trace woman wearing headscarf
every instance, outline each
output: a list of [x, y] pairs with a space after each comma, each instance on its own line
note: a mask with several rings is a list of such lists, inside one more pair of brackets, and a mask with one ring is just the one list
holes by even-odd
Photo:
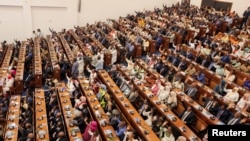
[[224, 92], [226, 85], [226, 81], [222, 79], [220, 83], [221, 84], [219, 84], [215, 86], [214, 91], [215, 92], [223, 96], [225, 95], [225, 90]]
[[91, 138], [97, 130], [97, 122], [95, 121], [91, 121], [87, 126], [84, 132], [83, 136], [83, 140], [86, 141], [90, 141], [91, 139]]

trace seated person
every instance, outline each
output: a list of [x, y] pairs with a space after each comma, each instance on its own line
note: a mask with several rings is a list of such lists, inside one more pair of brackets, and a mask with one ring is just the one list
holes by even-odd
[[248, 109], [247, 108], [250, 104], [250, 94], [249, 93], [245, 93], [237, 103], [236, 105], [236, 109], [239, 111], [244, 110]]
[[234, 103], [238, 101], [239, 100], [239, 96], [238, 89], [239, 88], [235, 87], [232, 89], [225, 89], [225, 92], [227, 92], [225, 96], [223, 98], [226, 103], [234, 102]]
[[7, 77], [4, 83], [3, 88], [3, 94], [6, 95], [7, 93], [7, 91], [9, 91], [11, 86], [12, 88], [14, 84], [14, 79], [13, 75], [9, 72], [8, 71]]
[[250, 73], [250, 67], [249, 63], [245, 63], [247, 64], [243, 63], [240, 68], [241, 71], [248, 73]]
[[235, 72], [232, 68], [229, 72], [226, 68], [225, 71], [225, 80], [232, 82], [234, 82], [234, 81], [236, 77], [234, 73]]
[[250, 80], [247, 80], [247, 78], [244, 78], [243, 82], [244, 80], [244, 82], [242, 87], [248, 89], [246, 90], [250, 90]]
[[215, 86], [214, 91], [215, 92], [223, 96], [227, 93], [223, 90], [226, 88], [227, 84], [225, 80], [223, 78], [220, 83]]
[[205, 75], [202, 71], [198, 71], [196, 75], [196, 80], [202, 83], [203, 84], [207, 83], [206, 82]]
[[196, 82], [191, 83], [189, 86], [188, 84], [186, 91], [185, 89], [185, 93], [193, 99], [196, 99], [197, 97], [198, 90], [196, 86]]
[[151, 87], [155, 84], [156, 78], [153, 74], [150, 74], [150, 76], [146, 76], [145, 79], [146, 81], [145, 86], [150, 87]]
[[190, 76], [193, 76], [195, 74], [196, 70], [196, 69], [193, 64], [190, 64], [186, 70], [185, 71], [186, 74]]
[[190, 126], [194, 124], [196, 120], [195, 114], [190, 106], [186, 107], [186, 111], [185, 109], [180, 115], [179, 118], [183, 121], [184, 121], [185, 124], [190, 127]]
[[235, 116], [233, 116], [228, 120], [227, 125], [239, 125], [241, 121], [242, 117], [241, 119], [241, 113], [239, 112], [237, 112], [233, 115]]

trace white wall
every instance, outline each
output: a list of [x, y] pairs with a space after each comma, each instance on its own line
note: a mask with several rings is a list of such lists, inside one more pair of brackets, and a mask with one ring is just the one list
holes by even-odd
[[[148, 10], [152, 10], [154, 7], [158, 7], [162, 8], [163, 4], [170, 6], [180, 0], [0, 0], [0, 42], [5, 40], [9, 43], [13, 43], [13, 39], [24, 40], [32, 36], [32, 31], [40, 28], [44, 35], [50, 34], [49, 27], [50, 27], [57, 31], [61, 31], [62, 28], [70, 29], [77, 25], [82, 26], [87, 23], [91, 24], [98, 20], [104, 21], [108, 18], [116, 19], [120, 16], [125, 16], [129, 13], [134, 14], [134, 11], [141, 11], [144, 9]], [[79, 1], [81, 1], [81, 10], [82, 11], [78, 12], [78, 7]]]
[[13, 39], [19, 39], [23, 37], [24, 30], [24, 26], [23, 13], [22, 14], [23, 8], [20, 6], [12, 7], [4, 6], [0, 6], [0, 42], [1, 42], [5, 39], [7, 39], [13, 41]]
[[[250, 5], [250, 0], [237, 0], [239, 1], [233, 0], [216, 0], [219, 1], [231, 2], [233, 3], [232, 6], [231, 11], [235, 11], [240, 15], [238, 16], [242, 16], [242, 15], [245, 9], [246, 10]], [[191, 0], [191, 5], [195, 5], [199, 7], [201, 6], [202, 0]]]
[[77, 13], [76, 9], [78, 0], [0, 0], [0, 42], [5, 40], [9, 43], [13, 43], [13, 39], [24, 40], [32, 36], [32, 31], [40, 28], [43, 34], [49, 34], [49, 27], [53, 28], [54, 30], [59, 31], [63, 28], [71, 28], [75, 25], [77, 25]]
[[144, 9], [149, 10], [153, 10], [155, 6], [156, 7], [162, 8], [163, 3], [164, 4], [168, 6], [171, 6], [172, 4], [176, 4], [178, 0], [81, 0], [81, 11], [78, 15], [78, 24], [81, 26], [86, 24], [87, 23], [93, 23], [96, 21], [100, 21], [98, 20], [104, 21], [108, 18], [114, 19], [118, 19], [119, 16], [125, 16], [129, 13], [132, 14], [136, 13], [133, 11], [141, 11]]

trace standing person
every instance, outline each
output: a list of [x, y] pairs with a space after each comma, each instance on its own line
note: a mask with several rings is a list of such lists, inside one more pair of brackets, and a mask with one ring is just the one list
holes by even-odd
[[248, 9], [244, 11], [243, 15], [243, 19], [241, 25], [241, 30], [243, 27], [243, 25], [246, 27], [247, 22], [250, 15], [250, 7], [248, 7]]
[[79, 65], [76, 58], [74, 58], [73, 61], [72, 70], [71, 68], [71, 73], [72, 77], [77, 79], [78, 77], [78, 72], [79, 68], [78, 70], [79, 66]]
[[81, 78], [82, 77], [84, 76], [84, 61], [82, 57], [80, 57], [78, 61], [78, 66], [79, 64], [78, 68], [78, 72]]

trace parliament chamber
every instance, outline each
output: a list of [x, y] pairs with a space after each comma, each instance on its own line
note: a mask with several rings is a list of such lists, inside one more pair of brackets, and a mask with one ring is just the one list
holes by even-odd
[[250, 119], [250, 17], [250, 7], [246, 11], [247, 19], [229, 11], [217, 11], [208, 7], [199, 8], [185, 3], [178, 3], [171, 6], [165, 6], [151, 10], [137, 11], [133, 14], [129, 14], [116, 20], [110, 19], [83, 26], [77, 26], [57, 32], [51, 29], [51, 35], [43, 35], [40, 28], [33, 32], [35, 36], [23, 41], [16, 40], [12, 43], [3, 42], [1, 46], [0, 71], [1, 80], [0, 111], [1, 140], [20, 141], [150, 141], [207, 141], [207, 130], [209, 125], [250, 125]]

